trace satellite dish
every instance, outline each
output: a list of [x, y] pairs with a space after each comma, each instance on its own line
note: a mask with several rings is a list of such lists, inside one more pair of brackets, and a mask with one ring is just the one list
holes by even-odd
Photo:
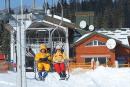
[[94, 31], [94, 25], [90, 25], [89, 28], [90, 31]]
[[116, 41], [113, 39], [108, 39], [106, 43], [107, 48], [111, 50], [115, 48], [116, 46]]
[[86, 28], [87, 24], [85, 20], [82, 20], [79, 25], [81, 29], [82, 27], [82, 29]]

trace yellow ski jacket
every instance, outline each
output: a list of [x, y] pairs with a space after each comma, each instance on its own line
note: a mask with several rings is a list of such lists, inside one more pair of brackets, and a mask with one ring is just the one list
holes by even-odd
[[57, 51], [53, 56], [53, 62], [55, 63], [59, 63], [64, 62], [65, 59], [68, 59], [65, 54], [59, 51]]

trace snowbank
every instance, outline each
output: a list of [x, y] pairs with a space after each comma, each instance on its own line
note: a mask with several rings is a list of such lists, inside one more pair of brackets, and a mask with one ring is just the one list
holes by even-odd
[[[47, 77], [45, 82], [41, 81], [36, 81], [34, 78], [34, 73], [27, 73], [27, 87], [130, 87], [130, 68], [110, 68], [106, 67], [106, 68], [101, 66], [99, 67], [98, 68], [94, 70], [86, 71], [82, 69], [77, 69], [72, 72], [71, 75], [70, 79], [67, 81], [60, 81], [58, 75], [55, 73], [49, 73], [48, 77]], [[16, 87], [16, 74], [17, 73], [9, 72], [5, 74], [0, 74], [0, 87]]]

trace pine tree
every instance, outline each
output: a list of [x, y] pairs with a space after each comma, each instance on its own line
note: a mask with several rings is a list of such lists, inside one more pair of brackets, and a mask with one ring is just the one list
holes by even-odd
[[3, 29], [5, 30], [1, 33], [0, 34], [0, 52], [7, 54], [9, 54], [10, 50], [9, 52], [10, 48], [10, 34], [7, 30]]

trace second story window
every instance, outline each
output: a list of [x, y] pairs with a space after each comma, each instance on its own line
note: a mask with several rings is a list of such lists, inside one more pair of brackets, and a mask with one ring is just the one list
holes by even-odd
[[98, 40], [94, 40], [86, 44], [86, 46], [105, 46], [106, 44], [106, 43]]

